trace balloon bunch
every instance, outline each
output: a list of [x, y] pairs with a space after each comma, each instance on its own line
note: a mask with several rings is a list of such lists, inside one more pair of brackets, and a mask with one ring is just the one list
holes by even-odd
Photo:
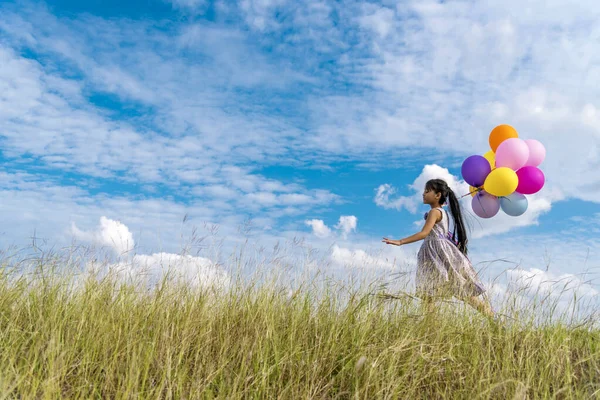
[[543, 145], [537, 140], [524, 140], [519, 138], [516, 130], [509, 125], [499, 125], [492, 130], [489, 137], [489, 142], [491, 150], [482, 156], [474, 155], [467, 158], [462, 165], [462, 177], [470, 186], [470, 193], [472, 197], [472, 207], [475, 214], [482, 218], [490, 218], [496, 215], [501, 208], [509, 216], [520, 216], [528, 209], [528, 201], [525, 195], [536, 193], [541, 190], [545, 183], [545, 177], [543, 173], [538, 167], [545, 159], [546, 151]]

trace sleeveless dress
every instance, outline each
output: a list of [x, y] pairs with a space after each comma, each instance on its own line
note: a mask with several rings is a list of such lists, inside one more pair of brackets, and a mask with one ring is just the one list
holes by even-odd
[[[470, 261], [447, 236], [449, 229], [449, 220], [447, 212], [441, 208], [436, 208], [442, 212], [442, 219], [436, 223], [431, 231], [422, 244], [417, 256], [416, 289], [417, 295], [438, 297], [445, 298], [453, 296], [460, 298], [467, 296], [477, 296], [485, 292], [485, 288], [478, 277]], [[426, 220], [428, 214], [424, 214]]]

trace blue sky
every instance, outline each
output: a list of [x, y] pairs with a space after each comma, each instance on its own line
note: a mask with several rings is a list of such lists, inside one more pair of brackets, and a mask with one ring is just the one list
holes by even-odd
[[[425, 208], [417, 202], [425, 179], [438, 176], [450, 180], [458, 191], [466, 189], [458, 174], [464, 157], [487, 152], [488, 133], [497, 124], [511, 123], [523, 136], [544, 142], [549, 154], [542, 167], [548, 179], [544, 190], [531, 198], [530, 210], [521, 218], [498, 217], [484, 222], [471, 216], [473, 261], [507, 259], [525, 271], [542, 270], [551, 276], [576, 275], [597, 266], [600, 186], [600, 98], [595, 88], [600, 80], [600, 5], [590, 0], [573, 5], [566, 1], [530, 1], [525, 8], [519, 2], [423, 1], [396, 2], [253, 0], [227, 1], [184, 0], [135, 2], [65, 1], [0, 3], [0, 137], [2, 168], [1, 246], [26, 245], [34, 231], [52, 243], [67, 244], [74, 240], [105, 243], [111, 228], [131, 236], [141, 254], [179, 253], [182, 218], [188, 215], [188, 225], [218, 224], [227, 249], [240, 242], [238, 227], [250, 219], [256, 242], [268, 245], [300, 236], [334, 262], [344, 265], [346, 255], [370, 258], [368, 270], [378, 270], [391, 257], [413, 266], [417, 245], [391, 249], [380, 244], [381, 236], [402, 237], [415, 232]], [[502, 267], [492, 266], [486, 273], [492, 278]], [[116, 224], [101, 224], [101, 216]]]

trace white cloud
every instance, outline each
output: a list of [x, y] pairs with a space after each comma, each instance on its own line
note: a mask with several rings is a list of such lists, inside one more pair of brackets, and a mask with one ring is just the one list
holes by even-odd
[[394, 10], [386, 7], [381, 7], [371, 4], [366, 4], [363, 6], [364, 14], [358, 18], [360, 25], [376, 33], [379, 37], [384, 38], [389, 34], [394, 25]]
[[600, 304], [600, 292], [598, 287], [585, 278], [585, 274], [579, 275], [568, 273], [559, 274], [536, 268], [516, 268], [506, 270], [506, 279], [504, 283], [496, 282], [487, 285], [489, 297], [498, 311], [514, 318], [530, 318], [538, 322], [546, 323], [560, 320], [564, 323], [578, 324], [584, 322], [597, 324], [597, 311]]
[[[230, 284], [230, 278], [228, 273], [220, 268], [207, 258], [165, 253], [157, 253], [149, 255], [136, 255], [129, 261], [125, 261], [114, 264], [110, 264], [103, 268], [105, 272], [127, 283], [149, 287], [159, 284], [165, 279], [174, 283], [206, 288], [210, 287], [227, 288]], [[98, 269], [96, 265], [88, 265], [92, 269]]]
[[230, 280], [229, 275], [210, 259], [202, 257], [161, 252], [148, 255], [142, 254], [132, 254], [134, 247], [133, 236], [128, 227], [120, 222], [102, 216], [100, 220], [100, 225], [95, 231], [85, 232], [78, 229], [74, 223], [72, 227], [72, 232], [75, 238], [84, 241], [90, 241], [100, 245], [105, 245], [110, 247], [114, 250], [121, 261], [106, 265], [98, 265], [96, 261], [88, 262], [88, 269], [93, 272], [106, 273], [132, 284], [154, 285], [158, 284], [165, 278], [178, 283], [187, 284], [198, 287], [207, 287], [212, 286], [225, 287], [229, 286]]
[[305, 224], [312, 227], [313, 233], [313, 234], [319, 238], [326, 238], [330, 236], [331, 234], [331, 229], [324, 224], [323, 220], [313, 219], [314, 220], [309, 220], [305, 221]]
[[[252, 208], [253, 213], [264, 212], [273, 207], [285, 207], [287, 213], [301, 213], [312, 207], [329, 204], [340, 198], [327, 190], [317, 189], [308, 190], [298, 183], [277, 181], [254, 173], [251, 168], [231, 165], [214, 149], [207, 149], [200, 135], [176, 136], [161, 136], [152, 132], [141, 134], [126, 122], [116, 122], [106, 117], [100, 110], [85, 102], [81, 95], [83, 82], [58, 78], [40, 63], [21, 57], [13, 50], [0, 45], [0, 88], [3, 94], [0, 100], [0, 135], [5, 156], [18, 158], [27, 153], [28, 158], [52, 168], [80, 174], [84, 177], [129, 182], [140, 180], [148, 184], [161, 183], [171, 188], [177, 188], [178, 195], [190, 199], [192, 194], [202, 195], [204, 201], [224, 211], [233, 209], [229, 201], [241, 209]], [[245, 191], [249, 196], [237, 195], [236, 188]], [[185, 187], [192, 184], [196, 187], [192, 190]], [[223, 199], [227, 202], [210, 201]], [[219, 164], [215, 159], [223, 159]]]
[[107, 246], [114, 250], [117, 255], [125, 256], [133, 250], [135, 244], [132, 233], [129, 231], [128, 227], [120, 222], [102, 216], [100, 219], [100, 225], [96, 232], [87, 232], [81, 231], [73, 222], [71, 227], [72, 233], [76, 239], [91, 242], [93, 242], [102, 246]]
[[198, 187], [194, 189], [195, 193], [202, 195], [208, 194], [209, 196], [227, 200], [233, 199], [240, 194], [235, 190], [225, 185], [218, 184], [216, 185], [208, 185], [204, 187]]
[[[348, 236], [351, 232], [356, 231], [357, 223], [357, 218], [354, 216], [340, 216], [339, 220], [335, 227], [338, 231], [340, 235], [341, 239], [346, 240]], [[332, 230], [325, 224], [323, 220], [315, 219], [305, 221], [305, 224], [312, 227], [313, 234], [320, 238], [327, 238], [332, 236]]]
[[[134, 136], [125, 143], [139, 150], [131, 160], [119, 152], [97, 151], [85, 161], [108, 157], [110, 168], [133, 171], [149, 179], [170, 178], [174, 171], [208, 171], [217, 158], [268, 160], [283, 156], [295, 161], [349, 155], [361, 161], [371, 161], [378, 153], [395, 154], [403, 149], [434, 151], [452, 155], [485, 152], [488, 132], [498, 123], [510, 122], [526, 137], [539, 139], [548, 146], [549, 156], [544, 166], [551, 186], [568, 195], [595, 201], [600, 197], [588, 189], [600, 184], [594, 180], [600, 136], [594, 120], [599, 98], [591, 88], [599, 75], [596, 36], [594, 2], [581, 3], [592, 11], [580, 15], [560, 1], [554, 3], [565, 16], [550, 12], [539, 2], [530, 4], [526, 15], [512, 13], [508, 5], [478, 3], [471, 7], [456, 2], [442, 3], [415, 1], [393, 8], [353, 1], [306, 3], [275, 0], [243, 0], [226, 12], [240, 12], [258, 32], [283, 25], [286, 29], [277, 32], [274, 58], [263, 53], [239, 29], [217, 25], [195, 24], [181, 26], [179, 46], [172, 47], [170, 38], [144, 24], [82, 17], [71, 20], [56, 18], [43, 9], [25, 7], [18, 13], [8, 6], [1, 26], [13, 48], [25, 45], [66, 58], [90, 80], [84, 83], [155, 107], [160, 130], [167, 130], [183, 142], [187, 128], [203, 133], [188, 137], [188, 144], [180, 147], [166, 139], [155, 147]], [[283, 117], [271, 118], [259, 107], [250, 112], [222, 111], [232, 100], [214, 90], [230, 84], [250, 88], [285, 88], [308, 80], [320, 88], [317, 98], [302, 98], [301, 104], [311, 104], [308, 116], [314, 129], [299, 129]], [[330, 79], [332, 71], [315, 68], [323, 59], [337, 61], [331, 66], [337, 82], [360, 85], [360, 94], [336, 90]], [[11, 139], [7, 150], [18, 155], [30, 151], [38, 141]], [[176, 52], [182, 49], [193, 50], [209, 62], [205, 64], [189, 63]], [[153, 160], [166, 146], [183, 155], [180, 160], [166, 157]], [[53, 136], [46, 145], [52, 158], [64, 155]], [[122, 38], [139, 37], [134, 48], [121, 49]], [[293, 46], [311, 57], [293, 58], [287, 50]], [[203, 158], [187, 152], [191, 141], [202, 150]], [[102, 162], [92, 164], [97, 173], [108, 173]], [[21, 104], [13, 97], [2, 109]], [[201, 178], [189, 172], [182, 180], [197, 180]], [[91, 117], [85, 113], [75, 122], [82, 124]], [[89, 165], [73, 157], [66, 157], [73, 164]], [[58, 86], [46, 75], [49, 89]], [[91, 152], [81, 146], [74, 153]], [[32, 137], [21, 128], [20, 137]], [[156, 164], [173, 168], [162, 171]], [[33, 125], [36, 134], [45, 130]], [[66, 109], [64, 115], [78, 115]], [[106, 46], [93, 46], [97, 43], [111, 43]], [[198, 0], [187, 0], [192, 7]], [[73, 93], [80, 89], [70, 84]]]
[[339, 222], [338, 223], [335, 227], [339, 230], [341, 230], [341, 234], [343, 239], [346, 239], [349, 233], [353, 231], [356, 231], [357, 222], [357, 218], [354, 216], [340, 216]]
[[279, 202], [284, 205], [305, 205], [310, 204], [314, 201], [310, 196], [303, 194], [285, 194], [278, 196]]
[[[92, 195], [83, 189], [87, 185], [75, 186], [62, 186], [52, 180], [44, 180], [41, 176], [22, 173], [7, 173], [0, 170], [0, 195], [2, 202], [0, 217], [4, 222], [0, 232], [0, 248], [12, 245], [26, 246], [33, 234], [46, 242], [63, 246], [68, 245], [73, 238], [79, 238], [88, 242], [107, 246], [112, 250], [119, 252], [124, 249], [130, 249], [135, 245], [135, 251], [153, 252], [166, 250], [176, 252], [181, 250], [181, 235], [190, 236], [190, 229], [181, 226], [184, 216], [188, 215], [188, 225], [202, 226], [204, 222], [214, 224], [217, 220], [225, 226], [220, 229], [222, 234], [234, 233], [237, 226], [242, 224], [244, 217], [200, 201], [195, 201], [188, 205], [169, 199], [146, 199], [135, 196], [112, 195], [108, 196], [102, 193]], [[117, 230], [117, 223], [111, 229], [110, 224], [97, 226], [101, 218], [107, 215], [130, 228], [130, 232], [136, 232], [137, 240], [130, 239], [126, 230]], [[76, 230], [71, 229], [74, 223]], [[108, 235], [102, 236], [102, 231]]]
[[272, 13], [277, 8], [286, 4], [288, 0], [240, 0], [239, 4], [241, 9], [245, 15], [247, 23], [252, 27], [259, 30], [264, 30], [268, 28], [272, 29], [277, 27], [278, 24]]
[[271, 192], [254, 192], [256, 193], [251, 193], [246, 196], [250, 202], [254, 204], [258, 204], [261, 206], [273, 206], [277, 204], [277, 196]]
[[520, 269], [512, 269], [507, 271], [509, 282], [514, 286], [514, 290], [519, 291], [524, 291], [529, 294], [544, 297], [548, 295], [556, 298], [566, 296], [572, 298], [574, 294], [578, 297], [591, 297], [598, 296], [600, 292], [577, 276], [573, 274], [567, 273], [556, 275], [550, 272], [534, 268], [528, 270]]
[[376, 195], [374, 200], [377, 205], [386, 209], [392, 209], [401, 210], [403, 207], [412, 212], [416, 212], [416, 207], [415, 203], [412, 198], [408, 197], [400, 196], [393, 200], [390, 200], [390, 196], [396, 193], [398, 191], [389, 184], [381, 184], [376, 190]]
[[332, 261], [341, 266], [346, 267], [355, 267], [369, 269], [398, 269], [398, 265], [393, 262], [388, 261], [386, 258], [368, 254], [368, 253], [361, 249], [356, 249], [342, 248], [335, 244], [332, 248], [330, 257]]
[[[556, 8], [565, 12], [550, 11], [539, 2], [528, 5], [528, 13], [516, 15], [509, 10], [516, 2], [497, 4], [482, 2], [471, 4], [455, 2], [411, 1], [392, 10], [385, 6], [367, 5], [357, 10], [345, 2], [343, 7], [356, 13], [364, 34], [354, 53], [341, 65], [338, 73], [350, 82], [368, 87], [371, 91], [314, 98], [314, 115], [322, 124], [318, 134], [310, 138], [322, 148], [355, 156], [389, 154], [398, 149], [409, 148], [416, 154], [423, 150], [466, 157], [471, 154], [483, 154], [488, 148], [487, 139], [492, 128], [501, 123], [509, 123], [516, 127], [522, 137], [538, 139], [548, 147], [548, 157], [541, 167], [548, 178], [548, 189], [572, 197], [598, 202], [600, 183], [597, 171], [600, 150], [599, 125], [594, 123], [600, 98], [591, 88], [600, 75], [598, 43], [589, 39], [600, 34], [595, 23], [599, 8], [590, 0], [581, 5], [595, 10], [584, 14], [577, 8], [569, 9], [568, 2], [555, 1]], [[399, 199], [395, 206], [405, 207]]]
[[[550, 154], [545, 164], [549, 189], [593, 201], [599, 197], [589, 191], [600, 184], [593, 180], [600, 138], [593, 122], [598, 101], [592, 90], [572, 90], [580, 76], [593, 82], [597, 57], [585, 24], [581, 25], [575, 12], [569, 11], [558, 29], [544, 33], [548, 28], [537, 19], [513, 15], [506, 7], [477, 4], [473, 12], [458, 3], [413, 2], [397, 9], [348, 1], [341, 4], [325, 1], [317, 5], [280, 1], [242, 1], [239, 8], [252, 19], [265, 17], [265, 27], [275, 24], [277, 11], [284, 10], [294, 17], [280, 21], [300, 29], [294, 37], [280, 36], [281, 46], [317, 49], [316, 39], [330, 41], [285, 76], [280, 88], [314, 75], [313, 66], [322, 55], [336, 55], [339, 80], [367, 85], [360, 97], [327, 89], [316, 99], [310, 113], [315, 129], [307, 133], [282, 118], [267, 117], [264, 112], [223, 112], [221, 105], [230, 103], [213, 89], [224, 83], [270, 88], [284, 65], [264, 55], [233, 27], [195, 25], [182, 27], [180, 45], [216, 59], [214, 64], [190, 65], [172, 53], [161, 33], [145, 34], [149, 28], [143, 24], [129, 24], [126, 29], [117, 22], [97, 18], [59, 19], [40, 9], [23, 8], [24, 17], [8, 9], [2, 28], [13, 47], [24, 45], [67, 58], [90, 79], [84, 83], [61, 79], [47, 67], [20, 57], [5, 48], [6, 82], [28, 82], [20, 98], [7, 88], [10, 98], [0, 107], [11, 115], [39, 114], [52, 118], [34, 118], [29, 125], [9, 123], [3, 126], [7, 154], [36, 154], [55, 167], [76, 169], [97, 176], [110, 176], [121, 170], [150, 181], [256, 186], [255, 182], [230, 182], [213, 167], [218, 161], [250, 158], [258, 162], [288, 154], [299, 160], [316, 157], [310, 150], [326, 150], [317, 157], [349, 155], [367, 162], [376, 152], [426, 149], [453, 154], [485, 151], [489, 129], [498, 122], [512, 122], [524, 136], [537, 138], [546, 144]], [[160, 129], [167, 127], [177, 140], [155, 134], [141, 135], [128, 124], [107, 122], [82, 100], [81, 86], [95, 87], [154, 106]], [[120, 49], [121, 36], [141, 38], [133, 49]], [[350, 46], [349, 28], [360, 26], [359, 44]], [[110, 52], [84, 43], [115, 43]], [[336, 13], [347, 17], [337, 29], [331, 20]], [[83, 103], [71, 110], [64, 98]], [[552, 21], [557, 16], [544, 10], [536, 10]], [[60, 135], [52, 124], [48, 120], [61, 121]], [[185, 135], [189, 127], [203, 135]], [[461, 78], [465, 82], [458, 88], [451, 85]], [[163, 58], [155, 55], [159, 52], [174, 56]], [[564, 135], [564, 131], [576, 131], [578, 135]], [[262, 74], [248, 79], [249, 72]], [[400, 200], [392, 207], [405, 207]], [[577, 58], [570, 54], [590, 54]], [[66, 96], [50, 96], [57, 91]], [[549, 88], [543, 82], [556, 82]]]
[[[0, 74], [4, 96], [0, 100], [0, 125], [5, 153], [16, 157], [28, 153], [55, 167], [72, 170], [89, 175], [125, 179], [141, 179], [148, 182], [166, 181], [171, 184], [226, 183], [226, 169], [219, 166], [265, 160], [267, 153], [279, 158], [284, 148], [278, 139], [270, 140], [272, 132], [276, 138], [282, 130], [293, 130], [285, 122], [261, 113], [249, 113], [245, 110], [223, 112], [222, 102], [229, 102], [218, 93], [222, 84], [231, 85], [236, 78], [242, 86], [270, 85], [296, 78], [269, 64], [265, 57], [246, 43], [245, 35], [233, 29], [204, 27], [187, 39], [186, 45], [219, 58], [207, 65], [187, 64], [175, 54], [162, 59], [156, 52], [175, 53], [179, 50], [169, 44], [172, 38], [165, 33], [154, 32], [159, 36], [146, 35], [148, 27], [143, 23], [120, 26], [118, 22], [88, 16], [74, 19], [58, 19], [43, 9], [24, 7], [21, 15], [8, 7], [0, 30], [7, 34], [7, 42], [0, 47]], [[141, 134], [129, 123], [106, 117], [105, 111], [88, 102], [81, 94], [84, 87], [87, 92], [97, 90], [114, 94], [124, 102], [131, 100], [154, 108], [153, 116], [143, 116]], [[44, 64], [19, 56], [16, 50], [23, 44], [48, 57], [66, 58], [68, 66], [78, 69], [84, 77], [82, 81], [62, 78], [52, 63]], [[125, 50], [118, 45], [124, 39], [138, 38], [134, 46]], [[254, 184], [284, 184], [259, 178]], [[115, 43], [107, 53], [99, 43]], [[13, 119], [24, 115], [28, 116], [26, 122]], [[35, 35], [36, 41], [22, 40]], [[14, 90], [15, 82], [19, 82], [20, 90]], [[295, 192], [303, 190], [297, 184]]]
[[291, 193], [277, 194], [273, 192], [269, 192], [265, 191], [249, 193], [244, 196], [245, 197], [244, 201], [247, 207], [254, 208], [258, 206], [263, 207], [297, 207], [304, 208], [319, 205], [324, 205], [333, 202], [338, 202], [340, 197], [327, 191], [318, 190], [314, 190], [307, 193]]

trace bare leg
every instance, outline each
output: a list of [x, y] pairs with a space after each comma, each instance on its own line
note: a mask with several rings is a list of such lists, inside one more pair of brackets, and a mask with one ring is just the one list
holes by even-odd
[[491, 304], [487, 301], [475, 296], [467, 296], [461, 299], [461, 300], [465, 302], [483, 314], [491, 318], [495, 315], [492, 309]]
[[429, 315], [435, 312], [435, 304], [434, 299], [430, 296], [423, 296], [421, 305], [422, 307], [425, 311], [425, 313]]

